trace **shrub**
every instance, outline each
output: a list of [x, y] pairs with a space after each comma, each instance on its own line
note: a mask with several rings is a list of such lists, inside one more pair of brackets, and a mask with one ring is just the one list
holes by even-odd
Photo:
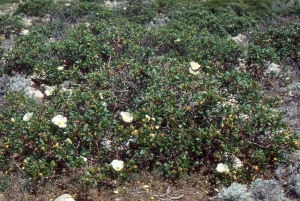
[[23, 24], [20, 16], [14, 16], [10, 17], [4, 16], [0, 16], [0, 34], [5, 36], [7, 39], [12, 34], [19, 34], [21, 30], [24, 26]]
[[292, 23], [288, 25], [278, 28], [271, 28], [266, 32], [261, 33], [257, 34], [256, 39], [255, 37], [254, 44], [255, 44], [267, 49], [274, 49], [277, 53], [281, 60], [286, 60], [290, 57], [293, 61], [298, 62], [300, 58], [300, 53], [299, 55], [298, 46], [295, 44], [298, 44], [300, 39], [298, 32], [299, 32], [300, 26], [298, 23]]
[[251, 198], [251, 193], [248, 193], [247, 191], [247, 187], [248, 186], [233, 182], [228, 188], [223, 188], [221, 192], [220, 192], [218, 196], [219, 196], [222, 201], [250, 201], [254, 200]]
[[267, 180], [257, 179], [251, 183], [249, 190], [252, 193], [255, 200], [265, 200], [284, 201], [288, 201], [291, 200], [287, 198], [286, 199], [285, 194], [282, 188], [278, 183], [277, 181], [273, 180]]
[[14, 15], [21, 14], [25, 14], [31, 16], [35, 16], [39, 17], [49, 13], [54, 10], [57, 10], [58, 8], [54, 2], [50, 0], [31, 0], [24, 3], [25, 4], [20, 4], [16, 11], [15, 11]]
[[222, 12], [229, 9], [233, 10], [236, 14], [240, 16], [244, 15], [248, 15], [253, 12], [257, 15], [264, 15], [266, 16], [271, 13], [269, 9], [272, 3], [272, 1], [268, 0], [247, 0], [243, 1], [233, 0], [228, 1], [226, 0], [209, 0], [211, 1], [204, 1], [203, 5], [214, 13]]
[[270, 63], [279, 61], [279, 59], [276, 52], [273, 48], [264, 48], [258, 45], [255, 45], [251, 44], [246, 48], [245, 52], [245, 56], [244, 54], [246, 65], [247, 71], [251, 73], [252, 77], [258, 80], [262, 78]]
[[17, 74], [13, 76], [9, 76], [5, 74], [0, 77], [0, 96], [2, 101], [3, 101], [3, 97], [10, 91], [14, 92], [18, 92], [25, 93], [30, 99], [32, 96], [29, 92], [28, 86], [31, 86], [31, 79], [25, 78], [25, 77], [18, 74]]
[[[216, 66], [211, 67], [220, 71], [219, 75], [211, 76], [201, 73], [197, 76], [189, 74], [186, 65], [174, 60], [160, 59], [155, 67], [133, 63], [123, 64], [123, 73], [102, 77], [104, 91], [83, 86], [73, 90], [71, 97], [66, 93], [57, 91], [46, 105], [40, 105], [30, 101], [20, 95], [7, 94], [8, 101], [12, 101], [10, 109], [2, 111], [1, 128], [2, 132], [7, 133], [1, 142], [7, 157], [13, 153], [17, 153], [19, 157], [14, 158], [22, 164], [31, 178], [37, 179], [44, 175], [49, 175], [56, 168], [69, 168], [82, 167], [84, 164], [81, 156], [96, 160], [99, 165], [106, 168], [98, 170], [98, 166], [92, 167], [93, 171], [89, 172], [88, 181], [106, 178], [112, 173], [108, 165], [114, 158], [120, 157], [126, 164], [125, 172], [120, 175], [141, 169], [157, 169], [163, 174], [173, 177], [187, 172], [199, 170], [204, 166], [209, 166], [212, 170], [225, 152], [239, 156], [245, 167], [239, 175], [235, 175], [235, 179], [246, 182], [252, 174], [257, 174], [255, 167], [265, 170], [279, 161], [284, 161], [282, 147], [289, 151], [294, 145], [295, 135], [286, 129], [284, 124], [280, 122], [280, 115], [260, 103], [262, 99], [271, 105], [272, 101], [262, 98], [257, 89], [257, 83], [249, 79], [248, 75], [233, 71], [227, 72]], [[52, 124], [50, 119], [59, 113], [68, 118], [68, 128], [61, 129]], [[117, 111], [130, 111], [135, 119], [130, 123], [126, 123], [117, 117]], [[35, 116], [28, 122], [22, 122], [22, 116], [27, 112], [33, 112]], [[108, 139], [113, 142], [111, 150], [98, 142]], [[220, 178], [222, 182], [229, 183], [234, 177], [234, 173], [230, 171], [229, 177]], [[240, 114], [248, 114], [248, 120], [241, 120]], [[107, 104], [107, 109], [103, 104], [101, 96]], [[27, 159], [30, 163], [24, 163], [24, 155]], [[146, 114], [156, 119], [147, 119]], [[15, 118], [15, 122], [11, 122], [10, 118]], [[65, 141], [69, 139], [72, 143]]]
[[20, 1], [17, 0], [5, 0], [1, 1], [1, 6], [2, 4], [11, 3], [16, 3]]
[[294, 180], [293, 184], [294, 182], [294, 190], [299, 197], [300, 195], [300, 174], [296, 174], [298, 175], [295, 175]]
[[[190, 25], [179, 14], [165, 26], [155, 29], [147, 30], [144, 24], [140, 24], [151, 17], [151, 13], [140, 19], [134, 17], [148, 10], [138, 10], [135, 3], [127, 16], [118, 11], [112, 11], [128, 18], [104, 19], [98, 18], [84, 7], [83, 11], [93, 19], [98, 19], [88, 25], [84, 21], [67, 30], [63, 30], [59, 22], [51, 23], [45, 28], [40, 26], [30, 29], [29, 35], [17, 37], [15, 47], [5, 57], [6, 62], [4, 71], [8, 73], [16, 72], [34, 76], [41, 83], [48, 83], [57, 89], [42, 104], [28, 98], [22, 93], [9, 92], [5, 97], [11, 106], [0, 112], [0, 146], [4, 155], [3, 167], [7, 167], [12, 156], [31, 180], [36, 181], [59, 172], [74, 172], [79, 173], [78, 169], [85, 170], [80, 173], [85, 182], [90, 183], [126, 178], [129, 173], [156, 169], [163, 175], [173, 178], [192, 172], [197, 172], [216, 176], [209, 182], [227, 185], [234, 181], [246, 183], [256, 176], [270, 172], [280, 162], [286, 161], [283, 154], [297, 148], [297, 135], [287, 128], [286, 124], [282, 122], [282, 115], [271, 108], [279, 102], [278, 98], [269, 99], [262, 96], [259, 83], [251, 78], [251, 74], [237, 69], [238, 60], [244, 51], [243, 47], [228, 39], [226, 31], [219, 24], [216, 29], [217, 35], [211, 35], [215, 31], [202, 21], [203, 30], [196, 26], [197, 20], [201, 20], [203, 13], [189, 12], [194, 17]], [[233, 170], [233, 164], [222, 161], [225, 155], [238, 157], [244, 165], [237, 171]], [[250, 62], [262, 62], [256, 53], [266, 52], [258, 48], [249, 48]], [[228, 164], [229, 172], [225, 174], [216, 173], [215, 168], [220, 162]], [[111, 167], [111, 162], [116, 159], [124, 161], [124, 168], [117, 172]], [[65, 121], [60, 123], [52, 118], [60, 114], [68, 120], [64, 128]], [[50, 43], [49, 39], [58, 33], [65, 36]], [[34, 116], [28, 121], [23, 121], [23, 115], [29, 112]], [[190, 65], [192, 61], [199, 62], [199, 69], [191, 69]], [[125, 122], [122, 116], [123, 112], [128, 112], [130, 117]], [[262, 57], [267, 58], [274, 56], [271, 50]], [[89, 2], [82, 2], [85, 7], [90, 8]], [[215, 20], [214, 16], [208, 15], [208, 19]], [[68, 86], [61, 86], [68, 80]]]

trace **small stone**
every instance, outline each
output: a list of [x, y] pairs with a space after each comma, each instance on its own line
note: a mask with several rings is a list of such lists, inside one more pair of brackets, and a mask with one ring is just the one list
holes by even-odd
[[75, 201], [72, 197], [72, 196], [68, 194], [64, 194], [60, 196], [53, 201]]
[[28, 95], [33, 98], [37, 100], [42, 100], [44, 97], [43, 93], [39, 90], [32, 87], [27, 87], [27, 88], [26, 90]]
[[144, 185], [143, 188], [144, 190], [149, 191], [150, 187], [149, 185]]

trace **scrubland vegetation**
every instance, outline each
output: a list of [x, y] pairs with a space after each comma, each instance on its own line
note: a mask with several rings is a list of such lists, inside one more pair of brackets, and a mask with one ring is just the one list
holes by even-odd
[[[231, 186], [218, 195], [221, 200], [262, 200], [260, 188], [276, 189], [268, 199], [288, 200], [280, 183], [274, 180], [275, 169], [280, 165], [288, 163], [287, 154], [299, 149], [299, 136], [282, 121], [283, 115], [275, 109], [280, 103], [279, 97], [268, 98], [264, 96], [261, 89], [267, 81], [278, 79], [283, 86], [289, 84], [288, 71], [291, 62], [298, 66], [300, 56], [299, 45], [299, 15], [300, 1], [268, 0], [236, 1], [208, 0], [204, 2], [193, 0], [155, 0], [151, 1], [129, 0], [125, 3], [120, 1], [113, 7], [101, 0], [60, 1], [32, 0], [20, 4], [13, 14], [0, 16], [0, 32], [3, 44], [0, 52], [1, 78], [10, 80], [1, 86], [2, 101], [0, 113], [0, 148], [1, 192], [5, 193], [9, 185], [9, 175], [18, 175], [31, 185], [41, 186], [47, 182], [71, 175], [82, 182], [85, 188], [100, 185], [113, 185], [131, 180], [134, 175], [156, 172], [161, 177], [173, 181], [196, 174], [208, 185], [208, 197], [216, 195], [211, 189]], [[34, 87], [43, 92], [44, 97], [41, 101], [33, 98], [24, 90], [29, 80], [34, 81]], [[295, 179], [289, 182], [289, 195], [294, 198], [299, 196], [299, 172], [293, 171]], [[265, 73], [271, 62], [282, 64], [282, 72], [280, 76]], [[242, 45], [229, 38], [240, 34], [247, 35], [247, 45]], [[22, 18], [34, 17], [33, 26], [26, 26]], [[14, 41], [11, 48], [6, 47], [4, 41]], [[12, 3], [16, 1], [2, 1], [2, 3]]]

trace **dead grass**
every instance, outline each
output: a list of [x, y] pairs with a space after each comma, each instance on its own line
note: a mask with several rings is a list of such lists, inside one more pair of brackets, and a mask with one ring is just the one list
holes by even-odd
[[[62, 194], [66, 193], [72, 195], [76, 201], [121, 200], [123, 201], [160, 200], [209, 200], [210, 195], [216, 194], [217, 192], [213, 192], [203, 181], [204, 179], [199, 175], [193, 175], [185, 177], [175, 181], [168, 180], [161, 177], [155, 172], [131, 175], [131, 180], [123, 182], [104, 182], [97, 185], [85, 185], [76, 174], [69, 176], [58, 176], [54, 179], [34, 184], [28, 181], [21, 172], [13, 172], [6, 174], [3, 172], [0, 173], [0, 179], [10, 179], [5, 191], [1, 194], [0, 201], [12, 201], [35, 200], [48, 201], [57, 197]], [[145, 186], [147, 184], [149, 188]]]

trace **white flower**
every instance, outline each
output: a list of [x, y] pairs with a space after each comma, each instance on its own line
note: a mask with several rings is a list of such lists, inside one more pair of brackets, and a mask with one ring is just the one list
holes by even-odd
[[249, 119], [249, 116], [244, 114], [240, 114], [239, 117], [242, 121], [243, 120]]
[[199, 73], [199, 71], [196, 71], [192, 70], [191, 66], [189, 69], [189, 71], [190, 73], [194, 75], [200, 74]]
[[59, 66], [58, 68], [57, 66], [57, 70], [61, 70], [59, 71], [64, 70], [64, 67], [63, 66]]
[[124, 166], [124, 162], [120, 160], [113, 160], [111, 163], [112, 167], [117, 171], [118, 171], [122, 170]]
[[58, 115], [52, 118], [52, 123], [56, 124], [57, 125], [61, 128], [65, 128], [67, 125], [66, 126], [67, 118], [62, 116], [63, 115]]
[[147, 121], [151, 120], [150, 119], [150, 116], [149, 115], [145, 115]]
[[155, 126], [156, 129], [159, 129], [159, 126]]
[[229, 172], [229, 169], [227, 165], [222, 163], [219, 163], [217, 166], [216, 170], [221, 173], [228, 172]]
[[195, 71], [199, 70], [201, 66], [197, 63], [193, 61], [191, 63], [190, 61], [191, 68], [190, 66], [191, 70]]
[[13, 118], [11, 118], [11, 122], [13, 122], [14, 124], [15, 120], [14, 118]]
[[71, 4], [67, 3], [64, 5], [68, 7], [69, 6], [71, 6]]
[[53, 86], [47, 86], [45, 92], [46, 96], [51, 96], [55, 90], [57, 88]]
[[28, 121], [32, 118], [33, 114], [34, 113], [26, 113], [23, 117], [23, 121]]
[[105, 107], [107, 107], [107, 103], [106, 102], [102, 102], [102, 106]]
[[[86, 161], [87, 163], [87, 158], [82, 156], [81, 157], [85, 163]], [[88, 172], [87, 171], [87, 173], [88, 173]]]
[[65, 140], [70, 144], [72, 144], [72, 140], [68, 138]]
[[235, 157], [233, 161], [233, 168], [236, 169], [237, 169], [243, 166], [243, 164], [239, 158]]
[[99, 93], [100, 98], [103, 99], [103, 93]]
[[180, 42], [182, 40], [179, 38], [174, 41], [176, 42]]
[[133, 118], [133, 116], [128, 112], [122, 112], [120, 113], [122, 117], [122, 119], [126, 122], [132, 122]]

